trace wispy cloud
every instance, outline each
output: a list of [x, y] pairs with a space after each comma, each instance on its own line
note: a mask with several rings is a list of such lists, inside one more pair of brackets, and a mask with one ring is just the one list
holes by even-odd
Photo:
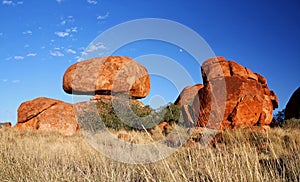
[[99, 2], [96, 0], [88, 0], [86, 1], [90, 4], [94, 4], [95, 5]]
[[108, 18], [109, 16], [109, 12], [105, 13], [107, 14], [100, 16], [102, 15], [98, 16], [97, 15], [97, 20], [104, 20]]
[[11, 0], [2, 0], [2, 4], [5, 5], [12, 6], [21, 5], [25, 3], [23, 1], [19, 1], [15, 2]]
[[69, 36], [69, 32], [55, 32], [56, 35], [62, 38], [65, 37]]
[[15, 80], [1, 79], [0, 80], [1, 82], [6, 83], [11, 83], [16, 84], [21, 82], [21, 80], [15, 79]]
[[74, 32], [72, 33], [77, 33], [78, 32], [77, 27], [71, 27], [73, 28], [69, 28], [64, 31], [68, 33]]
[[71, 36], [71, 33], [77, 33], [78, 32], [77, 27], [71, 27], [73, 28], [69, 28], [64, 31], [59, 31], [54, 33], [57, 35], [57, 36], [62, 38], [66, 37]]
[[[98, 44], [93, 44], [88, 47], [85, 51], [81, 52], [83, 56], [84, 55], [88, 55], [88, 53], [90, 53], [101, 50], [102, 51], [108, 50], [108, 48], [102, 43], [96, 43]], [[103, 54], [102, 52], [101, 54]]]
[[56, 0], [57, 3], [60, 3], [64, 0]]
[[14, 4], [13, 1], [9, 0], [3, 0], [2, 3], [4, 5], [13, 5]]
[[63, 26], [69, 23], [74, 23], [75, 19], [74, 20], [73, 16], [69, 16], [66, 18], [62, 17], [61, 20], [60, 25]]
[[99, 50], [99, 49], [106, 50], [107, 48], [103, 43], [99, 43], [97, 44], [93, 44], [89, 46], [86, 52], [93, 52]]
[[58, 51], [50, 51], [50, 55], [56, 57], [63, 57], [64, 55], [62, 52]]
[[67, 53], [76, 54], [76, 51], [72, 49], [67, 49], [66, 51]]
[[32, 31], [31, 30], [28, 30], [21, 33], [24, 35], [32, 35]]
[[33, 57], [37, 56], [37, 53], [29, 53], [25, 56], [29, 57]]
[[18, 80], [13, 80], [12, 83], [17, 84], [15, 83], [20, 83], [22, 81]]
[[23, 60], [25, 58], [22, 56], [14, 56], [14, 59], [17, 60]]

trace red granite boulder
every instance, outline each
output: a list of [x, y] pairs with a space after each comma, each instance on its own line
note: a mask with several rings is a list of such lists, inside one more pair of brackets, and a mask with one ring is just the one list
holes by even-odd
[[79, 126], [77, 122], [76, 118], [74, 114], [73, 106], [74, 105], [57, 100], [41, 97], [43, 98], [39, 98], [29, 101], [25, 102], [21, 104], [18, 110], [18, 121], [14, 128], [21, 130], [27, 130], [48, 131], [52, 131], [59, 132], [67, 136], [73, 135], [77, 131], [79, 130]]
[[224, 129], [229, 127], [233, 128], [242, 127], [247, 127], [255, 125], [267, 125], [271, 123], [273, 110], [278, 107], [278, 100], [274, 92], [269, 90], [267, 83], [265, 78], [259, 74], [255, 73], [248, 69], [233, 61], [228, 61], [223, 57], [214, 57], [204, 62], [201, 69], [204, 84], [203, 88], [199, 90], [198, 94], [193, 103], [193, 110], [199, 126], [217, 129]]
[[129, 95], [134, 98], [143, 98], [147, 96], [150, 90], [150, 78], [146, 68], [141, 65], [132, 59], [127, 57], [121, 56], [110, 56], [108, 57], [103, 57], [95, 58], [76, 63], [70, 66], [66, 71], [63, 78], [63, 88], [65, 92], [71, 94], [100, 95], [111, 95], [111, 93], [125, 93]]

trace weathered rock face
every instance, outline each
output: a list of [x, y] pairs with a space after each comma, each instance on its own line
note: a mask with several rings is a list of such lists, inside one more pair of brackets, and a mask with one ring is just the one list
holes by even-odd
[[21, 104], [18, 110], [18, 122], [15, 127], [20, 130], [28, 129], [32, 130], [45, 131], [56, 131], [68, 136], [73, 135], [79, 128], [74, 113], [73, 109], [73, 105], [57, 100], [46, 98], [38, 98], [33, 100], [25, 102]]
[[150, 90], [150, 78], [148, 73], [146, 69], [141, 65], [132, 59], [127, 57], [119, 56], [110, 56], [108, 57], [94, 58], [77, 63], [70, 66], [66, 71], [63, 78], [63, 88], [65, 92], [70, 94], [107, 95], [111, 95], [111, 93], [126, 93], [135, 98], [143, 98], [147, 96]]
[[267, 84], [266, 79], [262, 76], [256, 73], [254, 73], [249, 69], [244, 67], [233, 61], [228, 61], [223, 57], [215, 57], [204, 62], [202, 66], [202, 75], [204, 84], [203, 88], [199, 90], [198, 94], [193, 103], [193, 109], [198, 122], [198, 125], [216, 129], [224, 129], [230, 127], [234, 128], [239, 127], [247, 127], [255, 125], [267, 125], [271, 123], [272, 119], [272, 111], [278, 107], [278, 100], [274, 92], [269, 90]]
[[289, 119], [294, 118], [300, 119], [300, 86], [292, 95], [287, 104], [285, 110], [285, 119]]
[[176, 100], [174, 104], [177, 105], [187, 105], [193, 102], [194, 98], [197, 94], [200, 89], [203, 88], [203, 84], [197, 84], [193, 86], [189, 86], [185, 87], [181, 93]]

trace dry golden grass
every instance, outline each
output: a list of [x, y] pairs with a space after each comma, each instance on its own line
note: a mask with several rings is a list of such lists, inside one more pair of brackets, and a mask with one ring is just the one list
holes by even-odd
[[0, 130], [0, 181], [300, 181], [300, 135], [299, 130], [295, 129], [284, 130], [280, 128], [270, 130], [269, 134], [257, 133], [246, 131], [233, 131], [225, 132], [223, 136], [223, 141], [214, 147], [207, 147], [203, 149], [196, 148], [181, 148], [175, 153], [164, 159], [154, 163], [144, 164], [129, 164], [117, 162], [102, 155], [89, 146], [82, 136], [65, 137], [55, 133], [50, 133], [46, 134], [26, 132], [21, 133], [17, 132], [12, 129], [6, 130]]

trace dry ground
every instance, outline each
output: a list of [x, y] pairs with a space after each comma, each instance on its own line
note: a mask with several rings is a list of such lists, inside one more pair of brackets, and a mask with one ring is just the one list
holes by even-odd
[[191, 148], [182, 147], [176, 152], [164, 159], [153, 163], [143, 164], [129, 164], [118, 162], [104, 156], [92, 148], [81, 135], [66, 137], [56, 133], [48, 133], [46, 134], [27, 132], [20, 133], [12, 129], [0, 130], [0, 181], [300, 181], [300, 134], [299, 129], [288, 129], [276, 128], [271, 130], [268, 134], [246, 131], [230, 131], [224, 132], [222, 142], [212, 146], [201, 149], [197, 147]]

